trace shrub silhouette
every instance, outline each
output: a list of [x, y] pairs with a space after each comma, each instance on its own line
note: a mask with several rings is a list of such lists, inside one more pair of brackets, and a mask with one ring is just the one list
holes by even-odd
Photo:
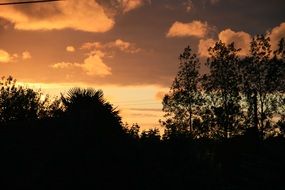
[[104, 95], [102, 90], [86, 89], [77, 88], [73, 88], [68, 91], [66, 96], [61, 97], [65, 110], [66, 117], [71, 123], [69, 124], [80, 128], [80, 130], [89, 135], [103, 136], [121, 135], [123, 132], [121, 118], [119, 115], [119, 111], [115, 108], [108, 102], [104, 99]]
[[44, 116], [45, 108], [45, 104], [47, 103], [47, 99], [41, 99], [42, 95], [40, 92], [35, 91], [32, 89], [23, 87], [16, 84], [16, 80], [10, 76], [6, 78], [4, 76], [0, 82], [0, 123], [6, 123], [11, 121], [28, 120], [35, 120], [39, 118]]

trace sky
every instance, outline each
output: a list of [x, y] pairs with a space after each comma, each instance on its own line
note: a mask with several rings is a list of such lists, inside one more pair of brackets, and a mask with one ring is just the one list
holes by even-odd
[[[0, 76], [7, 76], [11, 75], [22, 84], [38, 89], [53, 96], [65, 93], [69, 88], [76, 87], [102, 89], [107, 100], [119, 109], [124, 122], [137, 123], [144, 129], [160, 127], [158, 120], [163, 118], [162, 105], [162, 97], [167, 93], [178, 70], [179, 55], [188, 44], [196, 54], [204, 61], [208, 57], [207, 49], [219, 40], [228, 43], [234, 42], [238, 48], [242, 48], [241, 55], [247, 55], [251, 38], [258, 34], [267, 34], [271, 39], [271, 44], [274, 50], [280, 38], [285, 37], [285, 4], [283, 0], [185, 0], [65, 0], [57, 2], [0, 6]], [[16, 1], [22, 0], [0, 0], [0, 3]]]

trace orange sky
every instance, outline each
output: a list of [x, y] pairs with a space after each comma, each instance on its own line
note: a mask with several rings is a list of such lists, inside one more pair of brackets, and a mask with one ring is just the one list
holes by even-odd
[[[137, 122], [144, 128], [159, 127], [158, 120], [162, 118], [161, 106], [161, 98], [168, 90], [177, 71], [179, 53], [189, 44], [204, 61], [207, 56], [207, 49], [219, 39], [227, 43], [234, 41], [239, 48], [243, 48], [241, 55], [247, 55], [250, 40], [253, 35], [265, 33], [272, 38], [272, 46], [276, 48], [276, 43], [281, 37], [285, 37], [285, 25], [284, 2], [280, 0], [275, 0], [274, 3], [263, 0], [242, 1], [236, 0], [179, 0], [175, 1], [169, 0], [67, 0], [59, 2], [2, 6], [0, 8], [0, 76], [11, 75], [21, 82], [28, 83], [31, 87], [42, 88], [44, 92], [56, 95], [74, 86], [91, 87], [103, 90], [108, 100], [120, 109], [123, 120], [132, 123]], [[11, 2], [11, 0], [0, 0], [0, 2]]]

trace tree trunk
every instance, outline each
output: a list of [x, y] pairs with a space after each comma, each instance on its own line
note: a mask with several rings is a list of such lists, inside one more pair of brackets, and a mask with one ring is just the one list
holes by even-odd
[[224, 119], [225, 119], [223, 123], [224, 123], [224, 132], [225, 132], [224, 136], [227, 140], [228, 136], [229, 125], [229, 121], [228, 117], [229, 119], [228, 104], [228, 99], [226, 93], [224, 96], [224, 112], [225, 116]]
[[264, 105], [264, 101], [262, 100], [264, 100], [262, 95], [260, 92], [260, 96], [261, 110], [261, 122], [260, 120], [261, 124], [261, 130], [264, 130], [264, 107], [263, 109]]
[[258, 132], [258, 112], [257, 97], [257, 91], [254, 91], [253, 102], [253, 106], [254, 116], [253, 120], [254, 124], [254, 126]]
[[192, 107], [190, 104], [189, 117], [189, 127], [190, 133], [192, 133], [192, 129], [193, 131], [192, 126]]

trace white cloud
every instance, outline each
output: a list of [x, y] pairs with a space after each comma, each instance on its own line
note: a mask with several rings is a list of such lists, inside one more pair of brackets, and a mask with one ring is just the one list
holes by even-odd
[[[236, 48], [239, 49], [240, 47], [241, 51], [238, 52], [238, 55], [243, 56], [249, 55], [251, 38], [250, 34], [247, 33], [242, 31], [236, 32], [230, 29], [225, 29], [218, 34], [218, 40], [221, 40], [223, 43], [228, 44], [234, 42]], [[206, 39], [202, 39], [199, 41], [198, 50], [199, 55], [205, 57], [209, 57], [208, 50], [209, 48], [214, 46], [217, 41], [217, 40], [210, 38]]]
[[94, 76], [104, 77], [112, 74], [111, 72], [111, 68], [109, 67], [105, 64], [100, 56], [101, 55], [94, 54], [96, 55], [92, 55], [85, 59], [83, 65], [82, 63], [81, 68], [85, 71], [87, 75]]
[[136, 47], [135, 44], [125, 41], [121, 40], [122, 39], [118, 39], [106, 45], [112, 48], [118, 48], [120, 51], [128, 53], [137, 53], [142, 50], [141, 49]]
[[208, 48], [209, 50], [209, 48], [214, 46], [216, 42], [214, 39], [208, 38], [210, 39], [201, 39], [199, 42], [198, 48], [198, 52], [199, 56], [204, 57], [209, 57]]
[[29, 51], [24, 51], [22, 54], [22, 59], [25, 60], [31, 59], [32, 57]]
[[100, 50], [105, 52], [106, 50], [107, 52], [112, 49], [116, 49], [126, 53], [131, 53], [131, 54], [140, 52], [141, 50], [140, 48], [136, 47], [137, 46], [133, 43], [125, 41], [121, 39], [116, 39], [116, 40], [109, 42], [105, 43], [95, 42], [90, 42], [84, 43], [81, 47], [81, 49], [94, 50]]
[[247, 33], [242, 31], [236, 32], [230, 29], [226, 29], [226, 30], [221, 31], [218, 36], [221, 41], [227, 44], [229, 44], [233, 42], [235, 43], [235, 47], [237, 48], [241, 48], [241, 50], [238, 54], [242, 56], [244, 56], [249, 54], [251, 38], [250, 34]]
[[67, 52], [75, 52], [75, 47], [73, 46], [67, 46], [66, 49]]
[[193, 7], [193, 3], [192, 0], [189, 0], [185, 2], [182, 4], [186, 7], [186, 11], [189, 12], [191, 11]]
[[0, 63], [6, 63], [11, 62], [12, 57], [11, 57], [9, 53], [4, 50], [0, 49]]
[[187, 23], [177, 22], [179, 21], [174, 22], [170, 28], [166, 36], [169, 37], [185, 37], [192, 36], [196, 37], [201, 38], [205, 37], [208, 32], [209, 32], [210, 28], [207, 23], [208, 22], [203, 22], [195, 20], [193, 22]]
[[51, 65], [52, 68], [57, 69], [65, 69], [74, 67], [78, 64], [76, 63], [62, 62], [61, 62]]
[[131, 43], [123, 41], [124, 40], [118, 39], [116, 40], [112, 43], [115, 47], [118, 47], [121, 51], [125, 51], [129, 49], [131, 47]]
[[281, 38], [285, 38], [285, 22], [282, 23], [278, 26], [272, 29], [268, 34], [271, 40], [271, 45], [273, 50], [276, 50], [278, 48], [278, 44]]
[[60, 2], [37, 4], [32, 4], [28, 6], [0, 6], [0, 17], [8, 20], [14, 24], [15, 29], [24, 30], [46, 30], [63, 29], [70, 28], [72, 29], [90, 32], [105, 32], [109, 30], [114, 26], [114, 22], [113, 18], [108, 17], [105, 13], [104, 8], [95, 1], [87, 0], [69, 0]]
[[121, 4], [123, 12], [125, 13], [138, 8], [142, 6], [145, 2], [145, 0], [118, 0]]
[[83, 63], [75, 63], [65, 62], [61, 62], [51, 65], [52, 68], [57, 69], [70, 69], [79, 68], [83, 70], [87, 75], [92, 76], [105, 77], [112, 74], [111, 72], [111, 68], [106, 65], [103, 61], [104, 53], [100, 51], [94, 51], [93, 53], [92, 51], [86, 59], [84, 59]]
[[0, 49], [0, 63], [19, 62], [18, 61], [20, 60], [18, 59], [27, 60], [32, 58], [32, 57], [29, 51], [25, 51], [20, 54], [20, 56], [16, 53], [11, 54], [4, 50]]
[[87, 42], [83, 44], [80, 49], [84, 49], [88, 50], [93, 49], [102, 49], [103, 47], [103, 45], [99, 42]]

